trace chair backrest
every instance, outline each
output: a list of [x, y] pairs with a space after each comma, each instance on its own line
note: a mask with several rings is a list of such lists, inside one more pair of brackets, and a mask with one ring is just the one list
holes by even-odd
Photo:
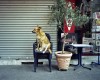
[[47, 37], [49, 40], [50, 42], [51, 39], [50, 34], [46, 33], [45, 33]]

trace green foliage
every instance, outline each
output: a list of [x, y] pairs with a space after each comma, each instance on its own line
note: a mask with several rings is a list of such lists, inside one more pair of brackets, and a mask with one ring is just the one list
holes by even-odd
[[66, 2], [63, 0], [55, 0], [55, 1], [54, 5], [48, 7], [52, 10], [50, 11], [52, 11], [50, 17], [51, 15], [49, 23], [56, 22], [57, 22], [57, 25], [61, 25], [63, 23], [66, 12]]
[[71, 4], [68, 0], [67, 2], [64, 0], [56, 0], [55, 4], [51, 6], [48, 7], [50, 8], [52, 12], [51, 11], [51, 15], [49, 23], [55, 22], [58, 24], [56, 25], [61, 25], [64, 21], [65, 18], [67, 20], [71, 18], [72, 19], [75, 26], [77, 27], [78, 25], [78, 27], [83, 25], [87, 23], [89, 21], [89, 17], [86, 15], [88, 14], [82, 13], [81, 6], [80, 8], [76, 7], [75, 8], [74, 10], [72, 7], [74, 4]]

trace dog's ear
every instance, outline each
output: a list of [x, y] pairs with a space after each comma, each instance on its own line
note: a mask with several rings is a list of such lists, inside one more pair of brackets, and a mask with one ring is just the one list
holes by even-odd
[[42, 29], [42, 27], [37, 27], [40, 29]]
[[42, 29], [42, 27], [41, 27], [38, 25], [37, 24], [38, 29]]

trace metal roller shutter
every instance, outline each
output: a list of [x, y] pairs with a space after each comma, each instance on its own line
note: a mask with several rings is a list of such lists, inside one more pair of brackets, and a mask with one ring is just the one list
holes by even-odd
[[56, 25], [51, 25], [53, 26], [48, 25], [49, 15], [51, 11], [49, 10], [48, 5], [51, 5], [55, 3], [51, 0], [7, 0], [0, 0], [0, 57], [1, 59], [6, 58], [12, 59], [13, 57], [14, 59], [21, 58], [26, 58], [27, 56], [28, 59], [32, 57], [32, 45], [36, 38], [35, 34], [32, 34], [32, 30], [37, 24], [41, 26], [45, 32], [50, 33], [52, 42], [53, 42], [53, 53], [56, 49], [57, 43], [56, 35], [57, 35]]

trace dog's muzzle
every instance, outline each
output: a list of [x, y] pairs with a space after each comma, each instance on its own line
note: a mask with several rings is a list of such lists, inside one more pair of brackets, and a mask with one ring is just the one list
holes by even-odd
[[32, 33], [35, 33], [33, 30]]

